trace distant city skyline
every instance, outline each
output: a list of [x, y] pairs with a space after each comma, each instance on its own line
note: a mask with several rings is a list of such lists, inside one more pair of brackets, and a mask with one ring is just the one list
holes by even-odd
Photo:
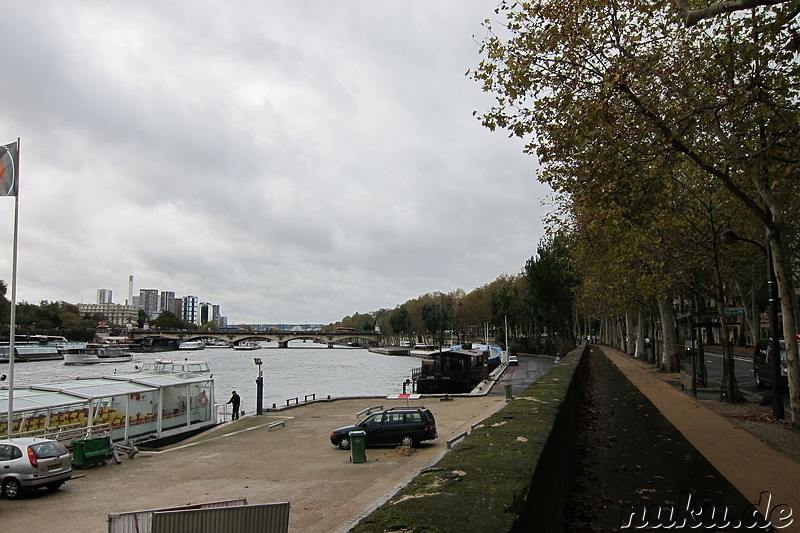
[[209, 302], [203, 301], [197, 296], [189, 294], [177, 298], [173, 290], [162, 290], [155, 288], [140, 288], [138, 294], [134, 296], [134, 275], [128, 275], [128, 296], [124, 304], [113, 304], [113, 290], [105, 288], [97, 289], [97, 295], [95, 307], [89, 304], [79, 303], [85, 311], [119, 319], [123, 317], [127, 319], [127, 315], [118, 313], [111, 305], [127, 306], [144, 311], [149, 320], [155, 320], [161, 312], [168, 311], [174, 314], [183, 321], [200, 326], [212, 321], [221, 327], [227, 326], [227, 317], [221, 315], [220, 306]]

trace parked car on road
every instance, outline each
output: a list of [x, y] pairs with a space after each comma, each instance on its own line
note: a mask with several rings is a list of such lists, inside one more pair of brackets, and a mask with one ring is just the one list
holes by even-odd
[[54, 440], [41, 438], [16, 438], [8, 440], [0, 440], [0, 491], [2, 495], [10, 499], [18, 498], [25, 489], [32, 488], [46, 487], [50, 490], [56, 490], [73, 475], [70, 452], [61, 444]]
[[[754, 350], [753, 363], [753, 371], [755, 383], [759, 387], [771, 386], [773, 379], [773, 372], [772, 341], [768, 339], [757, 340]], [[784, 339], [780, 341], [781, 386], [788, 388], [787, 361], [786, 347]]]
[[511, 366], [517, 366], [519, 365], [519, 361], [517, 356], [511, 355], [509, 356], [508, 357], [508, 365]]
[[371, 414], [356, 425], [340, 428], [331, 432], [330, 437], [331, 443], [345, 450], [350, 449], [350, 431], [365, 431], [366, 445], [392, 444], [399, 444], [405, 446], [414, 446], [423, 441], [437, 438], [437, 433], [435, 419], [431, 411], [424, 407], [410, 407], [408, 408], [395, 408]]

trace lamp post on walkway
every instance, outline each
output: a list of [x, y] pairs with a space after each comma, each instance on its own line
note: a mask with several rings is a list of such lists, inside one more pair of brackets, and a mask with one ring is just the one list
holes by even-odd
[[781, 386], [780, 341], [778, 334], [777, 321], [778, 307], [777, 286], [772, 257], [771, 253], [762, 245], [755, 241], [738, 236], [732, 229], [725, 229], [720, 236], [723, 244], [730, 244], [737, 240], [747, 242], [756, 246], [764, 253], [767, 262], [769, 314], [769, 326], [771, 337], [772, 368], [773, 418], [780, 419], [785, 419], [783, 397]]
[[257, 415], [263, 415], [263, 383], [262, 362], [261, 358], [255, 357], [254, 361], [258, 368], [258, 376], [256, 380], [257, 387], [256, 410]]

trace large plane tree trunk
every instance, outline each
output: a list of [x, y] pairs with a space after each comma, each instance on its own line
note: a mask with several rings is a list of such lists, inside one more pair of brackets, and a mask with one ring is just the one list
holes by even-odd
[[661, 364], [663, 369], [669, 372], [678, 372], [680, 369], [680, 364], [677, 333], [674, 311], [670, 297], [665, 296], [658, 299], [658, 306], [660, 315], [663, 341], [663, 352], [661, 358]]

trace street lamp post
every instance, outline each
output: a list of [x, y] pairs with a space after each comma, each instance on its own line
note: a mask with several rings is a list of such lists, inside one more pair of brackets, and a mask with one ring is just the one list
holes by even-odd
[[721, 233], [722, 243], [729, 244], [737, 240], [747, 242], [760, 248], [764, 254], [767, 262], [769, 314], [769, 326], [771, 334], [772, 371], [773, 417], [779, 419], [785, 419], [783, 396], [781, 385], [780, 342], [777, 325], [778, 305], [777, 286], [772, 257], [771, 253], [762, 245], [755, 241], [738, 236], [733, 230], [727, 229]]
[[257, 387], [256, 410], [257, 415], [263, 415], [263, 383], [262, 362], [261, 358], [255, 357], [254, 361], [258, 368], [258, 376], [256, 380]]

